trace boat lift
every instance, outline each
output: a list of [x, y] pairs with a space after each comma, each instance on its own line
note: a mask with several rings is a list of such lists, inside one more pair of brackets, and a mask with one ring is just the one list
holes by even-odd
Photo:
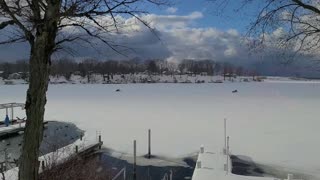
[[[11, 121], [11, 125], [12, 124], [16, 121], [21, 119], [14, 119], [14, 108], [21, 108], [23, 111], [25, 108], [25, 104], [23, 103], [17, 103], [13, 102], [15, 103], [10, 103], [0, 104], [0, 110], [3, 109], [7, 110], [6, 111], [6, 116], [4, 124], [6, 124], [7, 127], [10, 123]], [[11, 111], [11, 117], [9, 117], [9, 108]], [[2, 124], [1, 122], [0, 124]]]

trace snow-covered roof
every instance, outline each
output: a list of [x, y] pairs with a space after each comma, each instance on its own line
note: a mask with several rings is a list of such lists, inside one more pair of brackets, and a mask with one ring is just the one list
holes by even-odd
[[19, 107], [24, 108], [25, 106], [25, 104], [21, 103], [6, 103], [4, 104], [0, 104], [0, 109], [12, 108]]

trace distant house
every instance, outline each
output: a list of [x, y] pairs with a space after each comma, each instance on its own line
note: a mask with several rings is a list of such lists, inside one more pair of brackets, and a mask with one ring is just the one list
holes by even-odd
[[221, 80], [217, 80], [213, 81], [213, 83], [223, 83], [223, 81]]
[[0, 77], [2, 77], [3, 79], [4, 71], [0, 71]]
[[174, 70], [174, 74], [177, 75], [181, 74], [181, 71], [179, 70]]
[[189, 76], [193, 76], [193, 72], [187, 71], [184, 73]]
[[162, 74], [165, 75], [172, 75], [172, 72], [168, 71], [163, 71]]
[[207, 76], [209, 74], [206, 72], [201, 72], [200, 75], [203, 76]]
[[7, 81], [4, 81], [5, 85], [14, 85], [14, 82], [9, 80], [5, 80]]
[[223, 76], [231, 78], [236, 78], [237, 76], [238, 75], [234, 74], [227, 73]]
[[75, 75], [79, 75], [80, 77], [81, 73], [80, 71], [76, 71], [71, 74]]
[[21, 79], [22, 75], [19, 73], [13, 73], [9, 75], [8, 78], [10, 80], [17, 79]]
[[250, 79], [247, 78], [243, 79], [243, 82], [249, 82], [249, 80]]

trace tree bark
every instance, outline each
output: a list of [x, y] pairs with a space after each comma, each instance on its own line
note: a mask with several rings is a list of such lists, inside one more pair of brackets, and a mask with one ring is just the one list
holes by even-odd
[[43, 124], [46, 100], [46, 93], [48, 88], [50, 67], [51, 63], [51, 56], [54, 51], [55, 45], [55, 40], [58, 30], [57, 26], [59, 10], [61, 4], [61, 0], [49, 0], [47, 6], [47, 10], [44, 19], [42, 20], [42, 24], [37, 27], [35, 40], [31, 45], [30, 70], [30, 77], [29, 88], [27, 92], [26, 105], [26, 111], [27, 119], [22, 152], [20, 159], [19, 174], [19, 180], [37, 180], [38, 178], [39, 163], [38, 159], [39, 155], [39, 149], [43, 136]]
[[29, 88], [27, 92], [26, 105], [26, 113], [27, 117], [26, 126], [24, 137], [23, 149], [22, 154], [20, 158], [19, 175], [19, 180], [38, 180], [38, 174], [39, 164], [38, 160], [39, 154], [39, 148], [42, 141], [43, 133], [43, 122], [45, 109], [46, 99], [46, 93], [48, 88], [50, 60], [50, 55], [47, 51], [46, 41], [47, 41], [45, 37], [38, 37], [36, 41], [31, 50], [30, 65], [30, 77]]

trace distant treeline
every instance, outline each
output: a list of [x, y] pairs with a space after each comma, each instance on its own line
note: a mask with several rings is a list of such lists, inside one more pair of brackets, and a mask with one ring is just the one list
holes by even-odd
[[[87, 59], [79, 62], [69, 59], [52, 60], [52, 66], [50, 72], [52, 76], [63, 76], [69, 79], [73, 73], [85, 77], [93, 73], [97, 73], [102, 75], [119, 74], [127, 74], [142, 73], [159, 74], [172, 75], [183, 74], [198, 75], [196, 74], [207, 75], [238, 75], [240, 76], [245, 75], [249, 76], [256, 75], [256, 72], [247, 70], [240, 66], [236, 66], [226, 62], [217, 62], [210, 60], [184, 60], [179, 63], [170, 62], [165, 60], [124, 60], [118, 61], [112, 60], [104, 61], [100, 61], [93, 59]], [[7, 62], [0, 63], [1, 78], [7, 79], [10, 74], [17, 73], [23, 74], [23, 76], [28, 76], [29, 66], [27, 61], [20, 60], [13, 63]]]

